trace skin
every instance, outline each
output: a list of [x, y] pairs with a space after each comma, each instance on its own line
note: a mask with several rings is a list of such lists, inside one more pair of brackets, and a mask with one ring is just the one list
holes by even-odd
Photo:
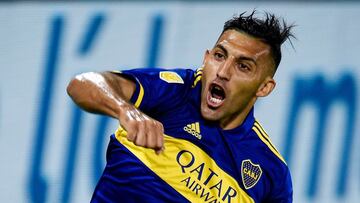
[[135, 90], [135, 83], [132, 81], [110, 72], [97, 73], [91, 72], [78, 75], [71, 80], [67, 88], [67, 91], [69, 95], [78, 106], [89, 112], [103, 114], [111, 116], [119, 120], [121, 125], [127, 132], [127, 139], [135, 144], [135, 145], [154, 149], [157, 154], [161, 153], [164, 150], [163, 145], [163, 136], [164, 130], [162, 124], [146, 115], [129, 103], [131, 97]]
[[[223, 129], [231, 129], [240, 125], [243, 121], [255, 103], [258, 97], [263, 97], [269, 95], [274, 88], [276, 83], [272, 77], [274, 70], [274, 63], [270, 53], [270, 46], [260, 40], [241, 32], [234, 30], [226, 30], [220, 37], [213, 49], [205, 51], [203, 66], [202, 90], [201, 99], [201, 112], [203, 117], [208, 120], [215, 121], [219, 121], [220, 125]], [[210, 104], [208, 97], [210, 93], [210, 85], [215, 84], [223, 88], [226, 96], [220, 107], [215, 108]]]
[[[227, 30], [220, 37], [212, 50], [206, 50], [203, 62], [203, 71], [201, 101], [201, 113], [204, 118], [211, 121], [218, 121], [220, 125], [223, 129], [231, 129], [240, 125], [254, 104], [257, 98], [267, 96], [272, 91], [275, 86], [275, 82], [272, 77], [274, 73], [274, 64], [270, 54], [270, 47], [260, 40], [238, 31], [234, 30]], [[135, 90], [135, 83], [131, 80], [122, 77], [117, 74], [109, 72], [97, 73], [89, 72], [78, 75], [71, 80], [67, 88], [68, 94], [78, 106], [89, 112], [108, 115], [118, 119], [122, 127], [128, 132], [127, 139], [136, 145], [148, 148], [153, 148], [156, 153], [160, 153], [164, 150], [163, 139], [164, 128], [160, 122], [148, 116], [129, 103], [131, 97]], [[215, 84], [219, 86], [224, 90], [226, 96], [221, 105], [215, 107], [209, 101], [210, 87]]]

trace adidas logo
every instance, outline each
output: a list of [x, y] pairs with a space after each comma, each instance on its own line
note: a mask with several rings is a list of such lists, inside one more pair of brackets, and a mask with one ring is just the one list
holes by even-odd
[[185, 131], [199, 139], [203, 138], [202, 137], [202, 135], [200, 133], [200, 129], [199, 122], [194, 122], [196, 123], [187, 124], [189, 125], [184, 126], [183, 130], [184, 128], [184, 132]]

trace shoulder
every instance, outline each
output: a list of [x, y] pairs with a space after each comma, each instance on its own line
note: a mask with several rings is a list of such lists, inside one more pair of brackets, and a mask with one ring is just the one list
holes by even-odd
[[179, 68], [175, 69], [149, 68], [142, 68], [138, 69], [134, 69], [121, 71], [120, 74], [121, 74], [132, 79], [136, 82], [136, 89], [130, 101], [135, 104], [135, 106], [139, 108], [145, 112], [152, 112], [156, 113], [165, 112], [172, 109], [181, 104], [187, 101], [188, 96], [191, 92], [192, 87], [197, 77], [196, 76], [197, 71], [190, 69], [183, 69]]
[[142, 87], [146, 89], [147, 88], [158, 90], [160, 88], [164, 90], [177, 91], [175, 92], [187, 89], [196, 85], [195, 80], [200, 80], [202, 73], [202, 68], [195, 70], [191, 69], [177, 68], [173, 69], [155, 68], [139, 68], [137, 69], [124, 70], [119, 73], [126, 77], [132, 79]]
[[[265, 180], [264, 184], [268, 186], [269, 190], [267, 190], [270, 199], [275, 198], [286, 198], [291, 197], [292, 193], [292, 184], [290, 171], [283, 157], [272, 142], [269, 136], [259, 122], [255, 121], [250, 132], [255, 144], [254, 144], [252, 153], [256, 156], [255, 160], [261, 169]], [[242, 163], [242, 167], [244, 167], [244, 163]], [[246, 163], [249, 164], [255, 165], [251, 163]]]
[[140, 80], [148, 78], [149, 79], [154, 80], [152, 81], [157, 80], [170, 84], [183, 84], [188, 81], [192, 79], [196, 71], [191, 69], [179, 68], [174, 69], [154, 68], [139, 68], [135, 69], [131, 69], [127, 70], [119, 71], [120, 74], [134, 77], [136, 79], [140, 79]]
[[195, 70], [191, 69], [170, 69], [172, 70], [160, 69], [159, 72], [159, 78], [163, 81], [167, 83], [181, 84], [185, 84], [186, 86], [195, 87], [201, 79], [202, 73], [202, 68], [199, 68]]
[[256, 139], [259, 146], [259, 147], [263, 149], [264, 150], [260, 150], [263, 151], [267, 152], [263, 154], [265, 157], [269, 158], [274, 161], [282, 165], [287, 165], [286, 162], [283, 157], [272, 142], [270, 137], [266, 132], [265, 130], [259, 122], [260, 121], [255, 120], [251, 130], [252, 135], [256, 138], [253, 139]]
[[251, 151], [253, 159], [258, 163], [266, 174], [271, 180], [275, 180], [277, 181], [289, 173], [289, 169], [286, 162], [283, 157], [272, 142], [269, 136], [261, 125], [256, 119], [250, 131], [250, 137], [252, 138], [251, 147], [250, 151]]

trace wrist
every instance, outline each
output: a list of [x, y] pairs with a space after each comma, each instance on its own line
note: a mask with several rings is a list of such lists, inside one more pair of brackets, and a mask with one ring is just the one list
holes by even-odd
[[116, 103], [116, 107], [115, 111], [117, 118], [120, 115], [126, 114], [127, 110], [128, 112], [129, 110], [134, 108], [134, 106], [123, 100], [118, 100]]

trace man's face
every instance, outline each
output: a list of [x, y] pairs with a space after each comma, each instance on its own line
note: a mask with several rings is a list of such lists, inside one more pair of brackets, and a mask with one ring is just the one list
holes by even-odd
[[203, 66], [201, 105], [201, 113], [204, 118], [211, 121], [219, 121], [221, 126], [225, 129], [230, 129], [240, 125], [255, 102], [257, 97], [261, 96], [265, 96], [269, 94], [275, 86], [275, 82], [272, 78], [273, 61], [270, 52], [270, 46], [256, 38], [235, 30], [226, 30], [220, 37], [213, 49], [206, 51], [204, 59]]

